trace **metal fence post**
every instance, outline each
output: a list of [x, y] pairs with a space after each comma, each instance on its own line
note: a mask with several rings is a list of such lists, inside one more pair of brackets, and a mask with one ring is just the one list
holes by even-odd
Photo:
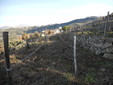
[[75, 75], [77, 75], [77, 67], [76, 54], [76, 36], [74, 36], [74, 63], [75, 71]]

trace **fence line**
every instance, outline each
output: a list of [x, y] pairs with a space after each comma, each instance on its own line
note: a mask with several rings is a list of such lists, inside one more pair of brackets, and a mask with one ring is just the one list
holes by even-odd
[[[34, 51], [25, 57], [21, 60], [20, 61], [20, 62], [24, 62], [23, 61], [31, 56], [43, 46], [43, 44]], [[74, 47], [69, 44], [60, 36], [59, 38], [65, 43], [69, 46], [73, 48]], [[50, 36], [49, 37], [45, 36], [45, 42], [46, 44], [47, 40]]]
[[[74, 46], [73, 46], [69, 44], [60, 36], [59, 38], [66, 44], [72, 48], [73, 48], [74, 60], [74, 66], [75, 76], [79, 75], [77, 73], [77, 65], [76, 52], [76, 36], [74, 36]], [[76, 81], [76, 83], [77, 83], [77, 82]]]
[[[18, 61], [20, 62], [24, 62], [23, 61], [31, 56], [43, 46], [45, 44], [43, 44], [40, 46], [34, 51], [22, 59]], [[60, 36], [58, 36], [63, 42], [72, 48], [75, 48], [73, 46], [69, 44]], [[45, 42], [43, 43], [47, 44], [47, 41], [50, 36], [48, 36], [46, 35], [44, 39], [45, 39]], [[41, 39], [39, 38], [37, 42]], [[13, 54], [13, 51], [12, 53], [9, 54]], [[16, 52], [14, 52], [14, 53], [18, 53]]]
[[31, 56], [43, 46], [43, 43], [41, 46], [36, 49], [36, 50], [25, 57], [20, 61], [22, 62], [26, 59]]
[[[18, 51], [13, 51], [15, 52], [10, 52], [10, 56], [12, 54], [18, 53]], [[42, 37], [39, 37], [36, 42], [38, 42], [41, 38]], [[32, 43], [32, 45], [33, 45], [33, 44]]]
[[[41, 45], [40, 47], [38, 47], [37, 49], [22, 59], [22, 60], [19, 61], [23, 62], [26, 59], [33, 55], [35, 52], [38, 51], [44, 44]], [[45, 36], [46, 37], [45, 39], [45, 42], [43, 43], [48, 42], [46, 41], [49, 37]], [[46, 38], [48, 38], [46, 39]]]
[[73, 46], [69, 44], [60, 36], [59, 38], [66, 44], [71, 47], [73, 48]]
[[[77, 73], [77, 68], [76, 55], [76, 36], [74, 36], [74, 47], [68, 43], [60, 36], [58, 36], [63, 42], [64, 43], [68, 45], [70, 47], [74, 49], [74, 64], [75, 72], [75, 76]], [[48, 36], [46, 35], [44, 39], [45, 39], [43, 43], [34, 51], [22, 59], [18, 61], [20, 62], [17, 62], [17, 64], [18, 64], [24, 61], [38, 51], [44, 44], [44, 43], [47, 44], [47, 40], [48, 40], [50, 36]], [[39, 39], [38, 38], [38, 40], [39, 40]], [[14, 65], [15, 65], [15, 64], [14, 63]]]
[[[41, 46], [40, 46], [34, 51], [22, 59], [17, 62], [18, 63], [11, 65], [13, 66], [17, 64], [21, 63], [31, 56], [43, 46], [46, 41], [46, 39], [42, 44]], [[46, 36], [48, 39], [50, 36], [49, 37]]]
[[77, 76], [77, 65], [76, 52], [76, 36], [74, 36], [74, 47], [66, 42], [61, 36], [59, 38], [66, 44], [72, 48], [73, 48], [74, 60], [74, 64], [75, 76]]

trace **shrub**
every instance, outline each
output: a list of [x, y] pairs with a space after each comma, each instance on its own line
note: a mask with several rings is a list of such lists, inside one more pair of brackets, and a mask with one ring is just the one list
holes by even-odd
[[61, 28], [63, 29], [61, 30], [64, 30], [65, 31], [70, 29], [70, 26], [65, 26]]
[[84, 81], [86, 82], [84, 83], [90, 84], [95, 83], [95, 79], [92, 73], [87, 73], [84, 79], [86, 79]]

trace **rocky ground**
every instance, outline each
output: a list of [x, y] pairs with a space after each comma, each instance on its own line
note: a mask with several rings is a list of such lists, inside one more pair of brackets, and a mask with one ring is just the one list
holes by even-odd
[[[42, 42], [35, 44], [29, 50], [25, 51], [25, 48], [20, 49], [17, 53], [13, 55], [11, 61], [13, 61], [12, 64], [12, 68], [13, 66], [12, 72], [13, 84], [16, 85], [78, 85], [113, 85], [113, 72], [112, 74], [113, 68], [113, 60], [106, 59], [99, 55], [98, 56], [93, 53], [88, 49], [84, 49], [80, 44], [81, 43], [77, 42], [77, 62], [78, 72], [78, 76], [74, 74], [73, 54], [73, 48], [68, 45], [61, 40], [58, 36], [61, 36], [66, 42], [72, 46], [73, 46], [73, 33], [65, 33], [61, 35], [50, 36], [49, 41], [45, 44], [33, 55], [28, 59], [27, 59], [23, 62], [17, 64], [17, 62], [20, 60], [17, 60], [22, 58], [25, 56], [30, 53], [39, 46]], [[7, 78], [4, 65], [4, 59], [2, 58], [0, 58], [0, 68], [1, 66], [0, 73], [0, 85], [7, 85]]]

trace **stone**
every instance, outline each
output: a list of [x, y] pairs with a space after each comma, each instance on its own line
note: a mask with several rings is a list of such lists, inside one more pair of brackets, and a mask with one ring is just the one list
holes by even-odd
[[100, 44], [94, 44], [95, 47], [99, 48], [103, 47], [103, 43], [98, 43]]
[[105, 43], [102, 47], [102, 49], [107, 48], [112, 46], [112, 43]]
[[99, 49], [94, 53], [97, 55], [98, 55], [102, 54], [102, 50], [100, 49]]
[[107, 70], [105, 68], [101, 68], [100, 71], [105, 72]]
[[100, 43], [98, 44], [94, 44], [95, 47], [104, 49], [112, 46], [112, 43], [108, 43], [102, 44], [104, 43]]
[[108, 41], [113, 42], [113, 38], [108, 38], [107, 42]]
[[104, 48], [102, 51], [102, 54], [106, 53], [106, 50]]
[[106, 53], [102, 56], [105, 58], [109, 59], [113, 59], [113, 54], [109, 53]]
[[112, 47], [106, 48], [106, 52], [111, 53], [113, 53], [113, 45]]

